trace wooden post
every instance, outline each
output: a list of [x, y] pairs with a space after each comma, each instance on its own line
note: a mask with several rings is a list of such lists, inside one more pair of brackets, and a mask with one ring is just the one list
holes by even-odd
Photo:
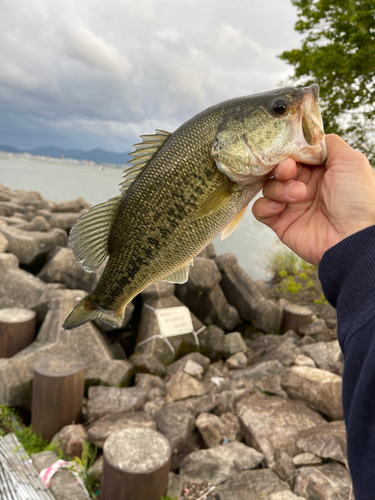
[[171, 459], [171, 449], [168, 440], [160, 433], [150, 428], [130, 427], [115, 432], [108, 437], [104, 444], [103, 453], [104, 453], [103, 470], [101, 489], [101, 500], [159, 500], [166, 492]]
[[0, 358], [9, 358], [33, 342], [35, 335], [35, 322], [36, 314], [33, 310], [22, 308], [8, 308], [0, 310]]
[[84, 394], [84, 375], [85, 367], [84, 362], [70, 351], [53, 354], [48, 354], [43, 356], [38, 359], [34, 366], [34, 374], [32, 396], [32, 428], [33, 432], [42, 434], [44, 438], [49, 440], [66, 425], [79, 422], [81, 418], [82, 403]]

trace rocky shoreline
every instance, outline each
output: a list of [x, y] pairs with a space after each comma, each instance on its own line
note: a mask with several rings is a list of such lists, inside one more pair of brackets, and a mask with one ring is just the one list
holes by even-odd
[[[62, 322], [80, 299], [96, 285], [102, 269], [90, 274], [84, 272], [68, 247], [68, 232], [74, 223], [90, 206], [84, 199], [56, 203], [45, 200], [38, 192], [10, 190], [0, 185], [0, 309], [15, 307], [29, 308], [36, 312], [37, 336], [34, 342], [12, 357], [0, 359], [0, 404], [30, 409], [33, 365], [41, 355], [69, 351], [79, 355], [85, 363], [86, 396], [83, 409], [83, 423], [67, 426], [60, 431], [66, 453], [73, 456], [82, 454], [82, 442], [87, 439], [101, 449], [107, 437], [117, 430], [131, 426], [155, 428], [168, 439], [172, 449], [172, 461], [167, 494], [173, 498], [195, 500], [206, 493], [206, 500], [348, 500], [352, 498], [350, 477], [347, 465], [345, 428], [342, 413], [341, 392], [343, 363], [336, 335], [335, 310], [326, 304], [317, 310], [314, 304], [295, 304], [283, 298], [275, 300], [271, 289], [265, 282], [254, 282], [239, 266], [234, 254], [217, 255], [211, 244], [195, 259], [187, 284], [177, 286], [162, 282], [153, 283], [128, 305], [122, 328], [114, 329], [100, 322], [90, 323], [71, 331], [62, 330]], [[169, 337], [170, 346], [161, 338], [154, 310], [183, 305], [190, 309], [195, 334]], [[86, 498], [80, 490], [58, 490], [58, 472], [50, 488], [60, 492], [58, 498]], [[52, 451], [33, 456], [36, 468], [43, 468], [57, 459]], [[90, 472], [100, 477], [101, 458]]]

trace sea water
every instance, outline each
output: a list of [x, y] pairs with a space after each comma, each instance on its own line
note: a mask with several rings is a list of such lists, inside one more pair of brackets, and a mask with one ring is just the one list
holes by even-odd
[[[105, 168], [98, 166], [60, 162], [51, 160], [43, 161], [30, 158], [21, 158], [10, 155], [0, 158], [0, 183], [12, 189], [31, 190], [40, 192], [44, 198], [54, 201], [64, 201], [76, 199], [82, 196], [93, 205], [103, 202], [119, 194], [119, 187], [122, 177], [122, 170], [114, 168]], [[219, 236], [213, 241], [217, 254], [229, 252], [235, 253], [241, 266], [254, 280], [272, 278], [267, 265], [271, 254], [280, 247], [277, 237], [270, 228], [256, 221], [251, 211], [251, 203], [245, 215], [237, 228], [229, 237], [222, 241]]]

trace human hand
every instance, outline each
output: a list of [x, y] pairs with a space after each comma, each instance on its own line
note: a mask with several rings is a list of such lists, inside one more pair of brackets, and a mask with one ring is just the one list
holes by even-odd
[[352, 148], [337, 135], [331, 134], [326, 136], [328, 156], [325, 166], [312, 167], [300, 164], [289, 158], [277, 165], [273, 172], [273, 178], [266, 182], [263, 189], [263, 196], [253, 204], [253, 213], [257, 220], [267, 225], [275, 231], [280, 240], [303, 259], [313, 264], [318, 264], [325, 251], [348, 236], [375, 223], [375, 173], [365, 156]]

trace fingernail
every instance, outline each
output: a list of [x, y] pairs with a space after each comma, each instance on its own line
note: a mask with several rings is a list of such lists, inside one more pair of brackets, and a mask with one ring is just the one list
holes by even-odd
[[273, 210], [277, 211], [281, 209], [284, 204], [285, 203], [273, 201], [270, 201], [269, 204], [270, 209]]
[[301, 192], [301, 191], [303, 187], [301, 184], [296, 183], [292, 183], [288, 185], [285, 191], [285, 194], [292, 200], [296, 199]]

